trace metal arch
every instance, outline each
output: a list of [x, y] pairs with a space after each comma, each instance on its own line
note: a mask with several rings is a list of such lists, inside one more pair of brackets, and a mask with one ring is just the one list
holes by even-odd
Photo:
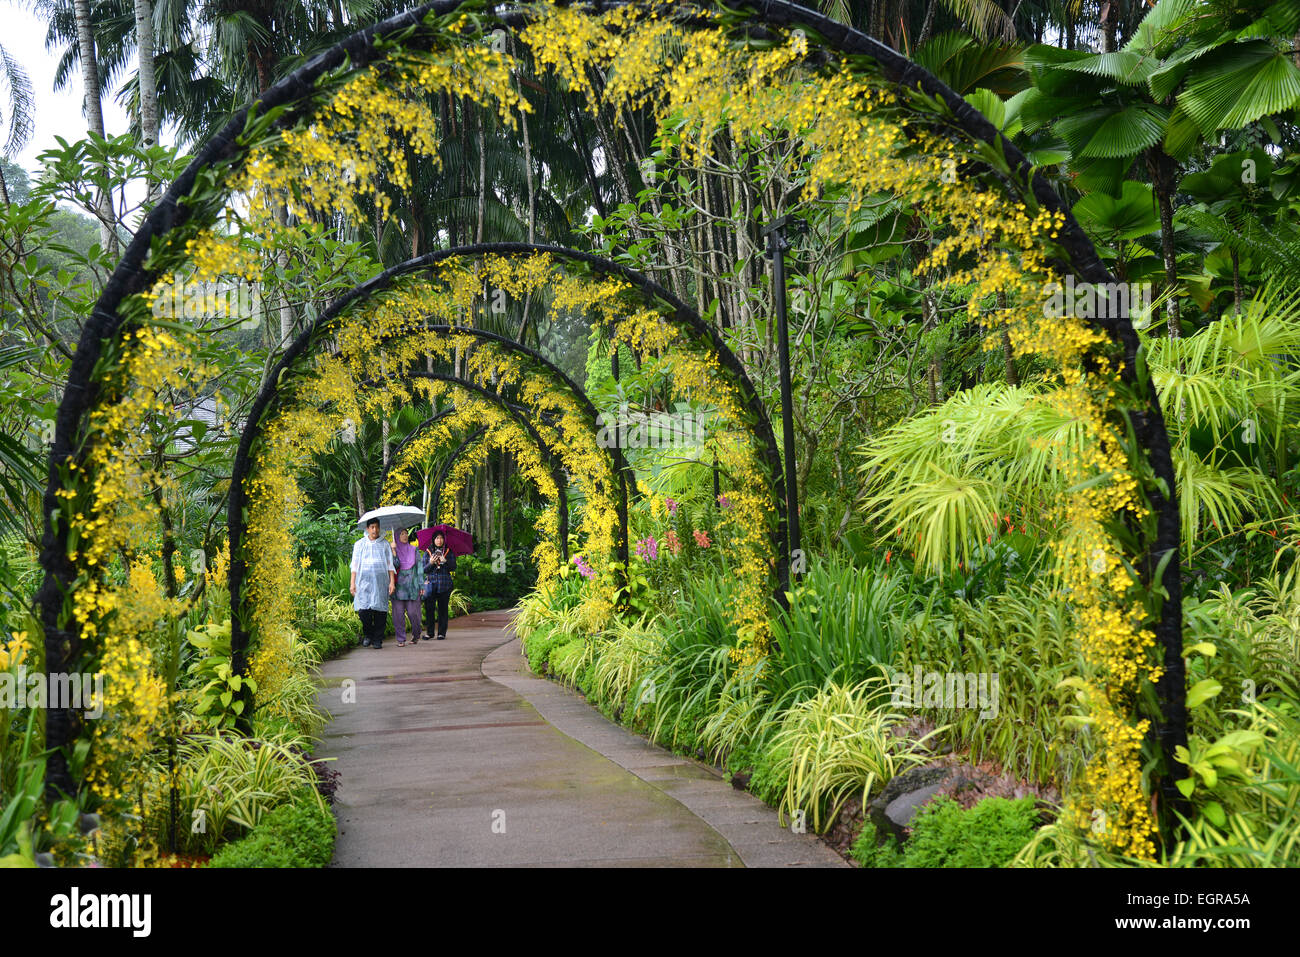
[[[787, 546], [787, 516], [780, 451], [766, 408], [741, 362], [712, 325], [704, 321], [698, 312], [647, 276], [618, 263], [590, 253], [563, 246], [521, 243], [472, 244], [435, 251], [396, 265], [343, 294], [330, 305], [303, 336], [322, 329], [354, 303], [387, 289], [400, 277], [428, 270], [446, 260], [486, 255], [515, 256], [547, 255], [590, 267], [594, 272], [622, 279], [649, 300], [659, 300], [671, 309], [671, 317], [704, 339], [722, 366], [738, 384], [744, 409], [753, 420], [752, 430], [760, 444], [760, 455], [767, 468], [777, 522], [772, 537], [777, 586], [772, 597], [785, 609], [789, 580], [790, 557]], [[510, 339], [476, 330], [482, 336], [522, 352], [553, 368], [553, 364], [533, 350]], [[554, 370], [584, 402], [594, 417], [598, 413], [582, 391], [559, 369]], [[469, 331], [469, 327], [431, 327]], [[620, 555], [620, 561], [627, 562], [625, 549]], [[250, 416], [259, 414], [256, 403]], [[280, 373], [278, 367], [271, 380]]]
[[[598, 427], [601, 414], [584, 391], [563, 371], [538, 352], [515, 340], [484, 330], [468, 327], [435, 324], [423, 327], [418, 331], [435, 333], [441, 336], [462, 335], [502, 346], [508, 351], [524, 356], [565, 387], [580, 404], [594, 427]], [[633, 472], [620, 447], [616, 444], [607, 448], [613, 465], [612, 471], [619, 485], [616, 505], [620, 532], [616, 547], [618, 561], [626, 568], [628, 560], [628, 502], [636, 487]], [[500, 396], [471, 381], [442, 374], [413, 370], [403, 373], [408, 378], [426, 378], [460, 384], [501, 405], [509, 412], [510, 404]], [[235, 566], [234, 495], [237, 486], [242, 499], [242, 479], [245, 472], [237, 455], [232, 474], [232, 505], [227, 523], [231, 531], [231, 596], [238, 594], [233, 575]], [[319, 330], [322, 323], [337, 317], [338, 313], [332, 305], [300, 338]], [[530, 422], [519, 419], [542, 447], [547, 447]], [[381, 343], [404, 337], [413, 333], [383, 338]], [[485, 244], [475, 250], [496, 249], [497, 245]], [[442, 259], [455, 250], [442, 251]], [[279, 382], [278, 377], [267, 382]], [[250, 415], [249, 426], [254, 421]]]
[[[227, 523], [230, 558], [228, 584], [232, 605], [232, 668], [246, 668], [247, 631], [240, 617], [240, 601], [247, 564], [242, 547], [247, 497], [242, 485], [252, 466], [252, 446], [272, 405], [279, 397], [284, 378], [295, 362], [306, 354], [313, 341], [343, 309], [343, 300], [337, 300], [314, 323], [297, 337], [271, 372], [253, 404], [232, 467], [227, 514]], [[441, 335], [464, 335], [500, 344], [512, 351], [523, 354], [570, 389], [596, 426], [599, 414], [584, 392], [564, 373], [538, 353], [509, 339], [471, 328], [436, 325], [420, 330]], [[618, 482], [617, 501], [620, 535], [617, 543], [618, 559], [626, 567], [628, 556], [628, 477], [631, 471], [621, 450], [615, 447], [609, 449], [615, 478]], [[501, 399], [476, 384], [454, 380], [477, 390], [493, 402]], [[411, 371], [406, 375], [436, 378], [438, 374]], [[346, 303], [357, 302], [359, 295], [348, 294]]]
[[419, 423], [404, 437], [392, 451], [383, 467], [372, 496], [372, 508], [378, 508], [382, 498], [383, 489], [393, 465], [400, 457], [405, 448], [418, 436], [434, 423], [447, 416], [456, 412], [456, 408], [452, 406], [435, 413]]
[[[568, 518], [567, 481], [562, 470], [557, 470], [553, 477], [557, 487], [557, 536], [560, 541], [560, 551], [562, 563], [567, 563], [569, 558], [568, 545]], [[431, 505], [432, 516], [436, 519], [441, 501], [441, 488], [452, 466], [469, 447], [483, 437], [487, 430], [486, 426], [478, 429], [463, 441], [440, 466], [433, 488], [433, 499]]]
[[440, 511], [438, 507], [441, 503], [441, 486], [450, 470], [450, 468], [469, 447], [479, 441], [487, 433], [487, 427], [483, 426], [477, 429], [463, 440], [445, 461], [440, 465], [436, 479], [433, 485], [433, 501], [431, 507], [432, 516], [436, 520]]
[[[557, 488], [558, 530], [562, 559], [568, 561], [568, 528], [569, 524], [567, 488], [568, 482], [560, 458], [553, 448], [544, 440], [524, 413], [523, 407], [510, 403], [473, 381], [447, 374], [413, 371], [406, 374], [406, 378], [423, 378], [458, 385], [499, 406], [526, 431], [546, 460]], [[455, 411], [453, 407], [436, 414], [418, 425], [399, 445], [385, 467], [376, 492], [376, 503], [393, 462], [395, 462], [402, 448], [432, 422]], [[437, 510], [435, 506], [432, 511], [436, 518]]]
[[[372, 501], [375, 508], [379, 507], [384, 487], [393, 467], [407, 446], [435, 422], [458, 410], [453, 406], [435, 413], [417, 424], [398, 444], [391, 452], [388, 461], [383, 467], [373, 494]], [[553, 451], [549, 446], [542, 444], [541, 451], [548, 461], [552, 461]], [[504, 407], [509, 406], [503, 400], [500, 404]], [[515, 410], [522, 411], [522, 407], [514, 406]]]
[[[285, 109], [269, 126], [273, 131], [285, 128], [310, 111], [318, 80], [331, 71], [365, 66], [386, 56], [389, 46], [423, 30], [426, 15], [444, 16], [460, 9], [465, 0], [437, 0], [362, 29], [282, 79], [238, 113], [206, 143], [141, 224], [84, 325], [56, 419], [43, 504], [46, 521], [40, 559], [46, 574], [36, 597], [44, 630], [47, 669], [60, 669], [76, 659], [83, 643], [79, 628], [60, 626], [65, 597], [77, 571], [67, 553], [68, 528], [57, 521], [60, 467], [85, 461], [85, 416], [98, 397], [100, 387], [91, 376], [106, 342], [117, 337], [123, 318], [119, 312], [123, 298], [146, 290], [158, 277], [143, 267], [154, 241], [196, 215], [214, 214], [215, 207], [186, 201], [200, 174], [221, 164], [239, 162], [247, 148], [238, 142], [254, 110]], [[808, 27], [821, 37], [813, 44], [835, 52], [872, 58], [890, 83], [917, 89], [943, 102], [963, 130], [984, 144], [996, 144], [1042, 206], [1065, 217], [1057, 239], [1069, 257], [1068, 266], [1090, 283], [1115, 281], [1062, 199], [1033, 168], [1022, 152], [970, 104], [925, 69], [863, 33], [806, 8], [780, 0], [713, 0], [713, 4], [751, 13], [755, 20], [775, 25]], [[1136, 438], [1164, 491], [1147, 486], [1143, 492], [1157, 514], [1157, 530], [1146, 556], [1142, 576], [1151, 581], [1162, 563], [1165, 594], [1155, 631], [1164, 648], [1164, 674], [1158, 685], [1161, 703], [1160, 739], [1170, 775], [1182, 776], [1172, 751], [1186, 740], [1185, 676], [1181, 645], [1180, 527], [1170, 446], [1158, 397], [1150, 386], [1145, 388], [1146, 409], [1126, 410]], [[51, 753], [47, 767], [46, 793], [51, 800], [75, 790], [64, 748], [79, 735], [80, 719], [70, 708], [47, 710], [46, 741]], [[1131, 385], [1137, 382], [1138, 337], [1127, 316], [1095, 321], [1124, 352], [1121, 380]], [[496, 17], [507, 28], [527, 21], [527, 11], [517, 9]], [[665, 7], [707, 9], [703, 3], [666, 0]]]

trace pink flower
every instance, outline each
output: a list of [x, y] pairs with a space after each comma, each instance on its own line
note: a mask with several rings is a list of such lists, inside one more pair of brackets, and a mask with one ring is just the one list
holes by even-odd
[[665, 498], [665, 505], [670, 515], [676, 516], [679, 505], [679, 503], [670, 498]]
[[594, 570], [584, 560], [581, 555], [575, 555], [571, 560], [576, 566], [579, 573], [588, 579], [594, 578], [595, 574]]
[[636, 554], [647, 561], [656, 560], [658, 552], [657, 541], [652, 535], [638, 541], [636, 548]]
[[723, 494], [718, 496], [718, 503], [720, 508], [725, 509], [730, 508], [732, 504], [726, 495]]
[[698, 530], [694, 530], [693, 534], [697, 545], [702, 548], [707, 548], [711, 545], [707, 534]]
[[665, 538], [665, 544], [669, 551], [674, 555], [679, 554], [682, 546], [680, 541], [677, 536], [675, 530], [670, 528], [667, 532]]

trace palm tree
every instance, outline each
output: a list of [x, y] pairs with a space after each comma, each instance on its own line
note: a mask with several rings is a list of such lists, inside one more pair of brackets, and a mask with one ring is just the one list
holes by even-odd
[[[20, 152], [26, 145], [34, 129], [34, 99], [30, 80], [22, 66], [4, 46], [0, 44], [0, 87], [4, 95], [0, 102], [0, 126], [7, 130], [1, 155], [7, 158]], [[0, 166], [0, 203], [8, 206], [10, 199], [2, 168]]]
[[[1069, 145], [1076, 186], [1085, 191], [1102, 190], [1116, 197], [1136, 160], [1144, 160], [1158, 208], [1166, 288], [1178, 287], [1173, 204], [1184, 162], [1222, 130], [1235, 129], [1300, 105], [1300, 71], [1285, 53], [1299, 24], [1291, 22], [1288, 5], [1273, 7], [1262, 0], [1244, 4], [1223, 0], [1161, 0], [1140, 24], [1121, 51], [1093, 54], [1038, 45], [1025, 53], [1035, 85], [1022, 107], [1026, 131], [1050, 125]], [[1166, 307], [1169, 337], [1181, 336], [1178, 298], [1171, 294]]]
[[[151, 0], [134, 0], [136, 41], [138, 53], [138, 85], [139, 117], [142, 145], [147, 148], [157, 145], [159, 140], [159, 107], [154, 54], [155, 47], [153, 17], [153, 5]], [[147, 204], [151, 206], [160, 194], [160, 184], [151, 180], [148, 186]]]
[[[233, 113], [266, 89], [283, 71], [370, 21], [371, 0], [300, 0], [89, 0], [31, 0], [35, 8], [48, 18], [47, 47], [64, 46], [55, 77], [56, 89], [66, 84], [80, 59], [81, 41], [75, 4], [88, 4], [101, 95], [108, 92], [136, 58], [139, 69], [127, 78], [120, 91], [143, 126], [149, 122], [149, 87], [156, 89], [158, 121], [174, 123], [181, 144], [203, 139]], [[149, 131], [141, 128], [142, 140], [149, 142]], [[151, 55], [144, 55], [142, 35]]]
[[[95, 51], [95, 44], [89, 0], [73, 0], [73, 4], [84, 91], [84, 108], [91, 132], [103, 138], [105, 134], [98, 66]], [[111, 193], [108, 189], [100, 188], [97, 194], [96, 205], [100, 222], [101, 242], [103, 249], [111, 255], [116, 254], [117, 244], [115, 222]], [[105, 179], [108, 171], [104, 169]]]
[[[965, 561], [1012, 516], [1031, 531], [1050, 532], [1041, 506], [1065, 489], [1058, 456], [1063, 449], [1086, 447], [1082, 423], [1045, 402], [1045, 386], [1038, 382], [1016, 387], [993, 382], [979, 385], [877, 436], [860, 449], [872, 494], [868, 503], [878, 527], [916, 546], [918, 563], [938, 571]], [[1251, 515], [1268, 520], [1282, 517], [1282, 478], [1288, 467], [1300, 395], [1300, 371], [1274, 362], [1273, 356], [1300, 353], [1300, 298], [1278, 283], [1260, 292], [1242, 311], [1180, 340], [1147, 340], [1148, 365], [1163, 408], [1181, 411], [1167, 420], [1177, 479], [1183, 541], [1190, 553], [1211, 523], [1222, 530], [1237, 527]]]

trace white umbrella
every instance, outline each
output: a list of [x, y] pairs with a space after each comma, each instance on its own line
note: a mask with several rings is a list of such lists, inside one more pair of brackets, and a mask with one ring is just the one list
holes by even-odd
[[368, 523], [373, 519], [378, 519], [380, 523], [381, 534], [400, 528], [407, 528], [418, 525], [423, 525], [426, 516], [423, 509], [410, 506], [386, 506], [365, 513], [358, 522], [358, 529], [364, 532]]

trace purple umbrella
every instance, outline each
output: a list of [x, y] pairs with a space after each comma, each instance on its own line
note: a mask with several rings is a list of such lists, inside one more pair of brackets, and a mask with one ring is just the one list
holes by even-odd
[[432, 541], [437, 532], [442, 532], [446, 537], [447, 545], [454, 554], [461, 555], [473, 554], [474, 549], [472, 536], [468, 533], [449, 525], [441, 524], [422, 529], [417, 532], [417, 544], [420, 549], [427, 550], [432, 546]]

